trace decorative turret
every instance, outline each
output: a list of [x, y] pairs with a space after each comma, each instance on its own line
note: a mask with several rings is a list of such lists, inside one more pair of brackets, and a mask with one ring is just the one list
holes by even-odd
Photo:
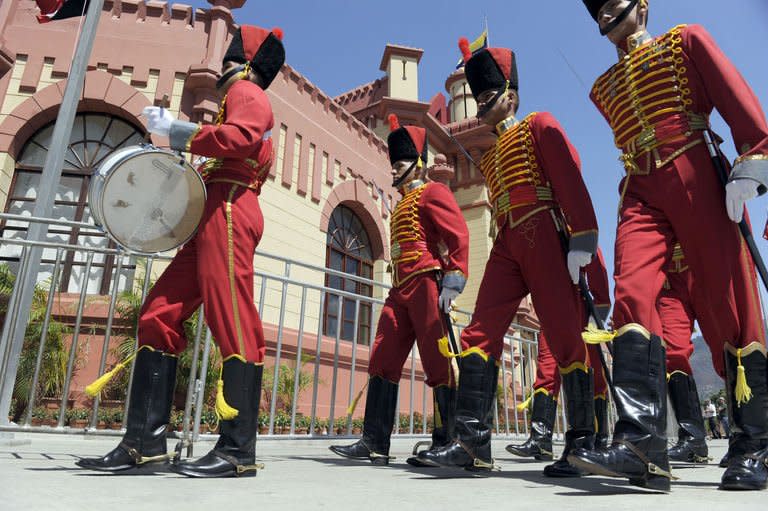
[[451, 122], [456, 122], [475, 117], [477, 110], [477, 104], [473, 97], [467, 81], [463, 66], [451, 74], [447, 79], [445, 84], [445, 88], [449, 95], [450, 99], [448, 108]]
[[423, 53], [422, 49], [387, 44], [380, 65], [380, 70], [387, 72], [388, 84], [387, 97], [418, 102], [418, 65]]

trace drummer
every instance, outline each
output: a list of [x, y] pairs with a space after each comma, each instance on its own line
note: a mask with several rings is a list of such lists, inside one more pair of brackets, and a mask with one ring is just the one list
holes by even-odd
[[165, 436], [172, 402], [178, 354], [187, 346], [183, 324], [202, 303], [206, 321], [221, 352], [223, 363], [216, 400], [216, 410], [220, 420], [220, 438], [211, 452], [196, 461], [175, 462], [170, 468], [175, 472], [193, 477], [256, 476], [255, 445], [265, 346], [261, 323], [254, 302], [253, 256], [263, 231], [263, 220], [258, 197], [272, 162], [272, 140], [266, 136], [275, 121], [266, 91], [286, 59], [280, 31], [242, 25], [235, 33], [223, 60], [223, 69], [217, 87], [222, 97], [219, 114], [215, 124], [205, 126], [177, 120], [165, 109], [150, 106], [144, 109], [149, 132], [169, 137], [171, 147], [209, 158], [201, 169], [206, 179], [207, 198], [202, 219], [196, 234], [177, 254], [150, 292], [141, 310], [138, 333], [139, 339], [125, 435], [118, 446], [103, 457], [78, 460], [80, 467], [108, 472], [148, 471], [168, 459]]

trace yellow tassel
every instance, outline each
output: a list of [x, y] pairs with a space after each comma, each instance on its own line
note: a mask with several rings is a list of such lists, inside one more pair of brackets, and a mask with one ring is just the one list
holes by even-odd
[[598, 344], [606, 342], [611, 342], [616, 336], [616, 332], [613, 332], [605, 330], [601, 330], [590, 324], [584, 332], [582, 332], [582, 337], [585, 343], [590, 344]]
[[219, 420], [231, 420], [238, 416], [239, 412], [238, 410], [230, 406], [225, 400], [223, 390], [224, 383], [222, 379], [217, 380], [217, 390], [215, 404], [215, 411]]
[[111, 370], [99, 377], [85, 388], [85, 393], [92, 398], [98, 396], [110, 380], [115, 376], [129, 363], [136, 357], [137, 352], [134, 353], [118, 364]]
[[743, 366], [741, 362], [741, 351], [740, 347], [737, 351], [737, 374], [735, 388], [735, 396], [737, 404], [740, 408], [741, 403], [746, 403], [750, 401], [752, 397], [752, 393], [751, 389], [748, 385], [746, 378], [745, 368]]
[[532, 399], [533, 394], [531, 393], [526, 400], [520, 403], [516, 406], [516, 408], [518, 412], [522, 412], [529, 407]]
[[450, 350], [448, 338], [445, 336], [438, 340], [438, 346], [440, 354], [447, 358], [454, 358], [458, 356], [455, 354]]
[[366, 383], [361, 389], [351, 403], [347, 409], [347, 417], [351, 417], [355, 410], [359, 401], [361, 398], [363, 393], [367, 387], [368, 386], [368, 382], [366, 382]]

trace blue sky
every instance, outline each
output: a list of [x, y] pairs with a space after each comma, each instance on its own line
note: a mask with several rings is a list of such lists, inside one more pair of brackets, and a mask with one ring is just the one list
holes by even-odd
[[[333, 96], [382, 76], [378, 67], [385, 44], [391, 43], [422, 48], [424, 52], [420, 65], [420, 99], [427, 102], [435, 93], [444, 92], [444, 84], [459, 56], [457, 41], [461, 35], [472, 39], [482, 31], [483, 21], [487, 18], [491, 45], [509, 47], [516, 51], [520, 78], [521, 113], [545, 110], [552, 112], [563, 125], [581, 156], [585, 180], [591, 193], [601, 229], [600, 240], [611, 272], [616, 221], [617, 188], [622, 172], [610, 131], [587, 97], [592, 81], [616, 60], [615, 51], [608, 41], [599, 36], [595, 25], [580, 0], [488, 0], [484, 2], [392, 0], [386, 2], [340, 0], [267, 2], [251, 0], [234, 12], [237, 22], [284, 28], [288, 63], [327, 93]], [[768, 105], [768, 60], [765, 52], [768, 47], [768, 0], [651, 0], [649, 31], [657, 35], [680, 23], [698, 23], [704, 25], [740, 70], [764, 105]], [[766, 217], [767, 197], [750, 201], [749, 208], [757, 232], [761, 233]], [[736, 156], [729, 130], [718, 117], [712, 121], [716, 131], [727, 140], [723, 148], [731, 159]], [[758, 236], [757, 243], [764, 258], [768, 257], [768, 242]], [[192, 5], [209, 8], [209, 2], [194, 0]]]

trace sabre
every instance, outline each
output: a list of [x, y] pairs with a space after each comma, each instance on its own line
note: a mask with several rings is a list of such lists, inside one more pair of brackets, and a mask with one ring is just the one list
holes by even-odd
[[[750, 227], [747, 223], [746, 219], [742, 218], [738, 225], [741, 235], [746, 243], [754, 263], [764, 285], [768, 290], [768, 271], [765, 266], [764, 262], [756, 246]], [[704, 130], [703, 134], [706, 145], [711, 157], [714, 166], [722, 185], [726, 186], [728, 182], [728, 174], [723, 162], [719, 151], [713, 140], [710, 130]]]
[[[602, 330], [604, 327], [603, 323], [598, 313], [587, 284], [584, 274], [580, 271], [578, 284], [581, 297], [585, 303], [588, 312], [595, 322], [598, 329]], [[553, 210], [549, 209], [560, 238], [563, 249], [567, 257], [569, 242], [568, 235]], [[615, 402], [616, 402], [615, 392], [611, 374], [604, 356], [602, 349], [599, 350], [600, 362], [603, 368], [605, 378]], [[608, 346], [609, 352], [611, 352], [610, 344]]]

